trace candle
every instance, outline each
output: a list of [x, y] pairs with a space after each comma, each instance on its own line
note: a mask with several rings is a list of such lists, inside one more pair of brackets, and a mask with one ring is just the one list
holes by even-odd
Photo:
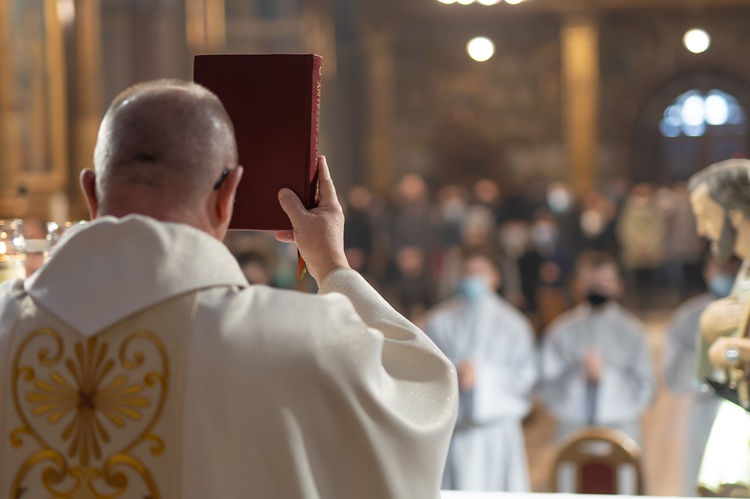
[[23, 260], [17, 260], [15, 261], [6, 261], [0, 262], [0, 282], [12, 279], [18, 278], [22, 279], [26, 277], [26, 272]]

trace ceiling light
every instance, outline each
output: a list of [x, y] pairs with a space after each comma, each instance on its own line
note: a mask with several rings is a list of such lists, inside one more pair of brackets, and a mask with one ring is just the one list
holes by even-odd
[[494, 54], [495, 50], [494, 43], [489, 39], [485, 37], [477, 37], [467, 42], [467, 52], [472, 59], [478, 62], [483, 62], [489, 60]]
[[686, 48], [691, 52], [696, 54], [704, 52], [710, 47], [711, 41], [709, 34], [705, 31], [701, 29], [690, 29], [685, 35], [683, 41]]

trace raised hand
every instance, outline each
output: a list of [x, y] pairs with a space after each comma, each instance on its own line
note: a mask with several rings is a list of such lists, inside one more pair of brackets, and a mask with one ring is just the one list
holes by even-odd
[[293, 229], [276, 232], [276, 237], [279, 241], [296, 243], [301, 255], [306, 262], [309, 273], [319, 283], [335, 268], [350, 268], [344, 252], [344, 218], [343, 211], [337, 197], [336, 192], [325, 157], [320, 156], [317, 163], [319, 199], [319, 205], [311, 210], [305, 208], [297, 195], [289, 189], [279, 190], [279, 200], [282, 208], [290, 219]]

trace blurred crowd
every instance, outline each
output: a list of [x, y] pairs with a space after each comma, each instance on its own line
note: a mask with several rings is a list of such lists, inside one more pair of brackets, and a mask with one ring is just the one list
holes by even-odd
[[[468, 186], [452, 184], [430, 187], [422, 176], [410, 174], [403, 177], [388, 196], [379, 196], [363, 186], [354, 186], [341, 197], [346, 214], [345, 243], [350, 264], [368, 278], [402, 313], [419, 323], [426, 310], [454, 293], [457, 284], [460, 255], [467, 250], [479, 250], [493, 256], [502, 276], [501, 294], [530, 318], [538, 331], [577, 300], [570, 283], [576, 257], [587, 248], [610, 253], [620, 264], [626, 283], [625, 303], [635, 309], [673, 305], [703, 290], [700, 268], [706, 252], [706, 243], [697, 236], [685, 183], [663, 186], [612, 181], [602, 188], [579, 197], [566, 183], [537, 184], [506, 190], [494, 180], [484, 178]], [[296, 253], [266, 237], [235, 234], [229, 243], [248, 272], [249, 281], [283, 287], [303, 287], [296, 279]]]

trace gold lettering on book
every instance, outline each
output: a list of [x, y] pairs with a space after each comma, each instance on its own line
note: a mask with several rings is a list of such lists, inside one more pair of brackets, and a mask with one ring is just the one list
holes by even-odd
[[322, 73], [322, 68], [319, 68], [318, 73], [319, 74], [317, 83], [316, 94], [316, 107], [315, 114], [316, 112], [315, 125], [315, 144], [316, 158], [319, 152], [319, 137], [320, 125], [321, 103], [321, 96], [322, 92], [321, 85], [320, 76]]

